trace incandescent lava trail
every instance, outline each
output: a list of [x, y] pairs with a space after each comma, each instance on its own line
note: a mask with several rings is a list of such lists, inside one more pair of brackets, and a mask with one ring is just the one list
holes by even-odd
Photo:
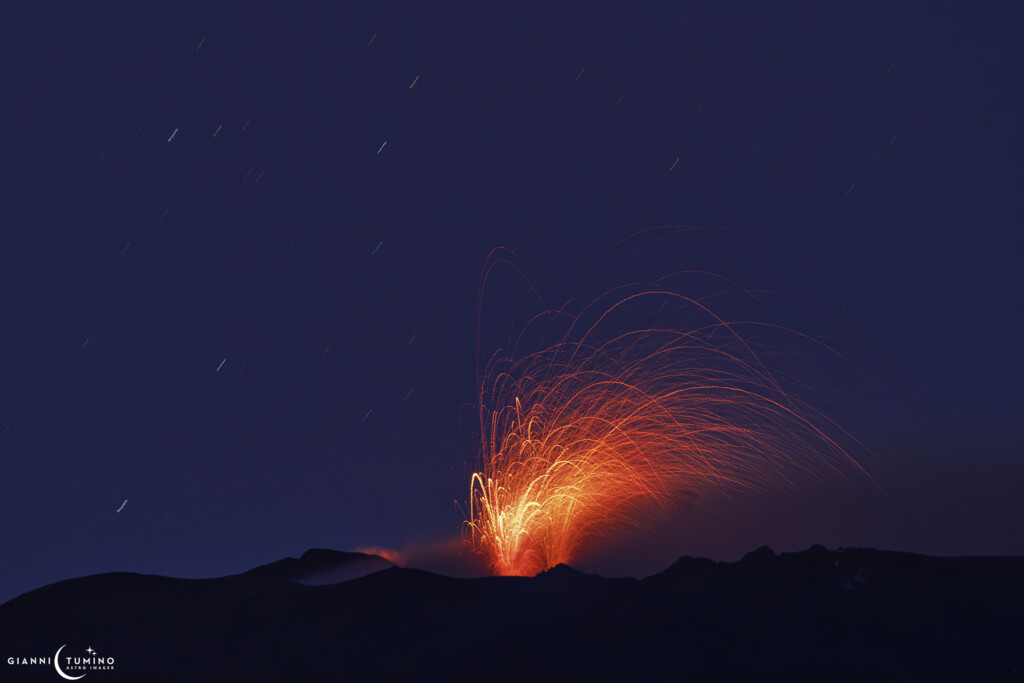
[[[715, 491], [757, 488], [779, 481], [791, 483], [795, 472], [863, 470], [836, 440], [845, 433], [785, 390], [737, 331], [738, 324], [722, 321], [703, 305], [667, 288], [648, 288], [602, 295], [572, 314], [565, 308], [535, 316], [523, 331], [540, 326], [552, 341], [522, 355], [515, 351], [526, 339], [522, 332], [510, 352], [492, 357], [479, 381], [480, 467], [471, 477], [466, 536], [496, 575], [531, 575], [573, 559], [584, 546], [612, 532], [666, 513], [675, 501]], [[620, 313], [652, 302], [667, 302], [705, 317], [707, 324], [692, 330], [653, 324], [609, 332]]]

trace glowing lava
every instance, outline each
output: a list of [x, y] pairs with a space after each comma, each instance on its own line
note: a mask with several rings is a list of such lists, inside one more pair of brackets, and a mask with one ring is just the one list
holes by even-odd
[[[826, 431], [842, 431], [785, 391], [731, 324], [721, 321], [700, 304], [663, 288], [618, 297], [610, 306], [603, 296], [573, 316], [561, 310], [536, 317], [529, 324], [553, 327], [558, 319], [569, 320], [568, 328], [555, 342], [516, 358], [514, 348], [509, 356], [492, 358], [480, 382], [481, 471], [471, 474], [468, 533], [476, 552], [500, 575], [531, 575], [574, 558], [583, 546], [615, 531], [665, 513], [677, 501], [713, 491], [761, 487], [802, 470], [813, 472], [849, 465], [864, 471]], [[674, 302], [708, 317], [708, 326], [686, 331], [652, 326], [617, 334], [602, 334], [610, 316], [651, 299]]]

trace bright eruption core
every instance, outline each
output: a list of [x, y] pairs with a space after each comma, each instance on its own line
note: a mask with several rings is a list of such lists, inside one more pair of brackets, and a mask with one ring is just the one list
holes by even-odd
[[[796, 472], [863, 470], [834, 437], [843, 431], [788, 393], [740, 335], [742, 324], [724, 322], [701, 304], [665, 288], [647, 288], [639, 292], [598, 297], [579, 312], [549, 311], [532, 319], [525, 329], [544, 328], [538, 351], [516, 354], [525, 337], [522, 333], [508, 354], [495, 354], [480, 379], [479, 405], [481, 469], [471, 475], [466, 536], [494, 574], [528, 576], [574, 559], [582, 549], [632, 525], [642, 524], [676, 507], [676, 503], [715, 491], [760, 488], [779, 482], [792, 484]], [[608, 332], [622, 312], [652, 301], [690, 309], [709, 322], [694, 330], [646, 323], [628, 331]]]

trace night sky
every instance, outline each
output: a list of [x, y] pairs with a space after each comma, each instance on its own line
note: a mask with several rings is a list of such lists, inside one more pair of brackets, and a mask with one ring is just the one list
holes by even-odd
[[[809, 390], [805, 397], [868, 447], [859, 457], [876, 480], [825, 478], [791, 490], [715, 499], [616, 548], [580, 558], [579, 568], [609, 574], [649, 575], [685, 554], [730, 561], [763, 544], [788, 552], [816, 542], [940, 554], [1024, 554], [1021, 366], [1022, 136], [1019, 18], [1015, 3], [916, 2], [800, 3], [748, 0], [695, 3], [315, 3], [316, 9], [258, 3], [224, 12], [179, 5], [158, 14], [145, 2], [125, 12], [70, 5], [63, 13], [5, 14], [0, 203], [0, 507], [3, 537], [0, 601], [53, 581], [110, 570], [201, 578], [234, 573], [312, 548], [427, 547], [457, 539], [475, 456], [477, 292], [490, 250], [505, 246], [547, 304], [683, 270], [710, 270], [757, 294], [715, 300], [720, 316], [763, 321], [823, 340], [836, 354], [790, 333], [774, 337], [775, 349]], [[480, 342], [488, 355], [508, 336], [525, 283], [504, 267], [486, 289]], [[690, 278], [695, 295], [723, 284]], [[712, 232], [649, 228], [669, 225], [713, 228]]]

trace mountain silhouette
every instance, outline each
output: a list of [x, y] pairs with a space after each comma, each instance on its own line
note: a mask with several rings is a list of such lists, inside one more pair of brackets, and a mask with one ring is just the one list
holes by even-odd
[[[64, 645], [59, 664], [79, 662], [87, 681], [338, 681], [461, 680], [506, 681], [776, 680], [783, 681], [876, 680], [1024, 680], [1024, 557], [935, 557], [879, 550], [814, 546], [804, 552], [777, 554], [763, 547], [732, 564], [685, 556], [662, 572], [643, 579], [599, 577], [561, 564], [535, 577], [452, 578], [417, 569], [401, 568], [376, 556], [317, 549], [233, 576], [199, 580], [115, 573], [72, 579], [31, 591], [0, 606], [1, 680], [60, 681], [50, 659]], [[88, 651], [114, 664], [107, 668], [89, 668]]]

